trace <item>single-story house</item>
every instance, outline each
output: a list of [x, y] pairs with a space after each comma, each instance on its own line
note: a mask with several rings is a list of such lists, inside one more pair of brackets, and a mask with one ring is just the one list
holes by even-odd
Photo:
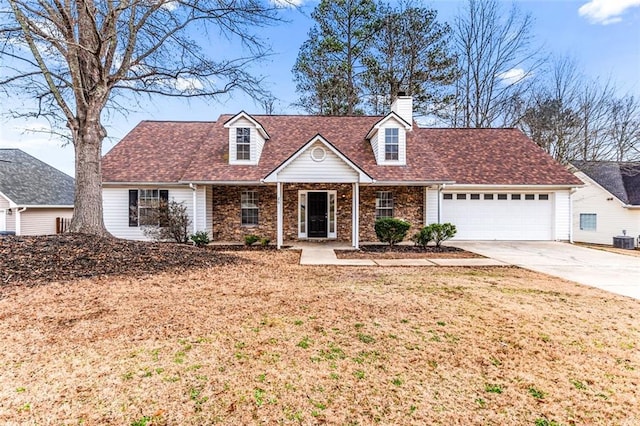
[[114, 236], [132, 239], [146, 239], [142, 227], [149, 224], [150, 212], [166, 199], [184, 203], [192, 220], [193, 231], [207, 230], [215, 241], [241, 241], [248, 233], [270, 238], [280, 247], [285, 241], [325, 239], [349, 242], [356, 248], [361, 241], [376, 241], [374, 222], [379, 217], [403, 218], [412, 224], [410, 235], [425, 224], [451, 222], [458, 227], [457, 239], [482, 240], [571, 240], [571, 191], [582, 183], [517, 129], [459, 129], [421, 128], [413, 120], [412, 97], [400, 96], [386, 116], [352, 116], [252, 115], [243, 111], [233, 115], [222, 115], [216, 122], [141, 122], [103, 157], [104, 224]]
[[54, 234], [61, 231], [64, 221], [70, 222], [73, 214], [74, 196], [74, 179], [62, 172], [26, 153], [19, 149], [0, 149], [0, 233], [12, 232], [18, 235], [39, 235]]
[[640, 235], [640, 162], [596, 161], [591, 162], [579, 161], [572, 161], [572, 165], [575, 169], [575, 175], [583, 181], [585, 185], [577, 190], [573, 196], [574, 206], [574, 241], [601, 244], [612, 244], [613, 237], [623, 235], [623, 231], [637, 241]]

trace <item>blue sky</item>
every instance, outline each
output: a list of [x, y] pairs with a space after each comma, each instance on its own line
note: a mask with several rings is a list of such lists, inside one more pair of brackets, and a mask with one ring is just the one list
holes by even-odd
[[[516, 2], [522, 11], [530, 13], [534, 19], [533, 34], [546, 53], [572, 56], [580, 69], [587, 77], [604, 81], [610, 79], [616, 86], [620, 94], [630, 93], [640, 97], [640, 0], [521, 0]], [[289, 105], [297, 99], [291, 71], [299, 49], [313, 23], [309, 16], [316, 2], [302, 2], [300, 10], [291, 9], [283, 12], [288, 23], [262, 30], [262, 35], [271, 45], [274, 53], [269, 60], [258, 68], [258, 72], [266, 77], [269, 88], [277, 98], [275, 113], [299, 113]], [[234, 113], [243, 109], [251, 113], [263, 113], [262, 108], [244, 95], [236, 93], [209, 103], [175, 99], [155, 98], [142, 104], [126, 116], [105, 117], [104, 124], [110, 136], [104, 143], [104, 153], [110, 149], [141, 120], [187, 120], [214, 121], [221, 113]], [[72, 146], [61, 147], [61, 141], [42, 133], [24, 132], [29, 129], [48, 130], [47, 122], [11, 120], [1, 122], [0, 148], [19, 148], [36, 157], [73, 176], [74, 170], [74, 155]], [[426, 1], [426, 6], [437, 10], [440, 21], [451, 22], [463, 2], [454, 0]], [[508, 9], [512, 3], [504, 1], [502, 5]]]

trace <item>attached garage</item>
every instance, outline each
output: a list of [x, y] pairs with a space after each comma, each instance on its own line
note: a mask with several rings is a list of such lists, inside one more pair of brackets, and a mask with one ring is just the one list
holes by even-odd
[[441, 221], [453, 223], [458, 231], [455, 239], [464, 240], [554, 240], [554, 216], [553, 193], [514, 193], [444, 192], [442, 196], [442, 212]]

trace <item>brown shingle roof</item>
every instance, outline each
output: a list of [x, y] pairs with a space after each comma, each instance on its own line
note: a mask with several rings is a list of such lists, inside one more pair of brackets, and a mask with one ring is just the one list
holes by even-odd
[[433, 153], [447, 166], [451, 178], [458, 184], [534, 185], [582, 185], [581, 181], [539, 147], [519, 130], [511, 128], [503, 129], [421, 129], [421, 133], [428, 142]]
[[182, 122], [142, 122], [105, 156], [103, 162], [103, 178], [105, 182], [140, 182], [215, 181], [256, 182], [263, 178], [314, 136], [320, 134], [353, 162], [376, 180], [382, 182], [419, 181], [454, 181], [465, 184], [506, 184], [580, 185], [580, 181], [545, 153], [519, 131], [514, 129], [425, 129], [414, 126], [414, 130], [407, 133], [407, 166], [377, 166], [370, 144], [364, 137], [381, 116], [346, 117], [253, 115], [270, 135], [257, 166], [228, 164], [228, 130], [222, 126], [232, 115], [223, 115], [215, 122], [202, 123]]
[[187, 170], [195, 153], [200, 145], [210, 138], [214, 123], [208, 122], [172, 122], [142, 121], [105, 155], [102, 162], [103, 181], [108, 182], [179, 182]]

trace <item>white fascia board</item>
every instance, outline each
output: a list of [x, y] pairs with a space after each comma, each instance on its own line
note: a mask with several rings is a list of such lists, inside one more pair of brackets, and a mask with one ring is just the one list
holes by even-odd
[[322, 135], [318, 134], [312, 138], [296, 152], [267, 175], [262, 181], [266, 183], [271, 183], [278, 182], [277, 174], [294, 161], [296, 159], [312, 145], [317, 142], [319, 142], [323, 144], [325, 148], [329, 150], [337, 156], [358, 174], [358, 183], [371, 183], [375, 181], [365, 172], [356, 165], [325, 139]]
[[370, 186], [422, 186], [443, 185], [441, 184], [449, 185], [454, 183], [454, 181], [438, 181], [434, 180], [416, 181], [383, 181], [375, 180]]
[[270, 137], [262, 125], [249, 114], [244, 111], [237, 114], [224, 123], [224, 128], [228, 128], [232, 127], [233, 123], [239, 119], [244, 118], [252, 123], [260, 133], [262, 137], [266, 140], [270, 139]]
[[500, 190], [527, 190], [525, 189], [534, 190], [567, 190], [580, 187], [584, 187], [586, 185], [547, 185], [525, 184], [512, 185], [496, 184], [457, 184], [447, 184], [447, 190], [479, 190], [483, 189]]
[[366, 135], [366, 139], [370, 139], [379, 129], [382, 124], [391, 119], [395, 119], [401, 126], [405, 128], [405, 130], [409, 130], [412, 128], [411, 124], [406, 121], [395, 112], [391, 112], [376, 123], [374, 125], [371, 129]]
[[178, 182], [149, 182], [131, 181], [126, 182], [103, 182], [102, 184], [103, 188], [105, 185], [110, 187], [113, 186], [115, 187], [120, 186], [141, 186], [139, 187], [148, 186], [163, 186], [161, 187], [170, 186], [182, 186], [188, 184], [189, 182], [180, 181]]
[[227, 185], [231, 186], [254, 185], [259, 185], [265, 183], [259, 180], [257, 181], [206, 181], [184, 181], [180, 182], [183, 184], [206, 185]]
[[74, 208], [74, 205], [20, 205], [15, 207], [20, 208], [36, 209], [40, 208], [44, 209], [59, 208]]

